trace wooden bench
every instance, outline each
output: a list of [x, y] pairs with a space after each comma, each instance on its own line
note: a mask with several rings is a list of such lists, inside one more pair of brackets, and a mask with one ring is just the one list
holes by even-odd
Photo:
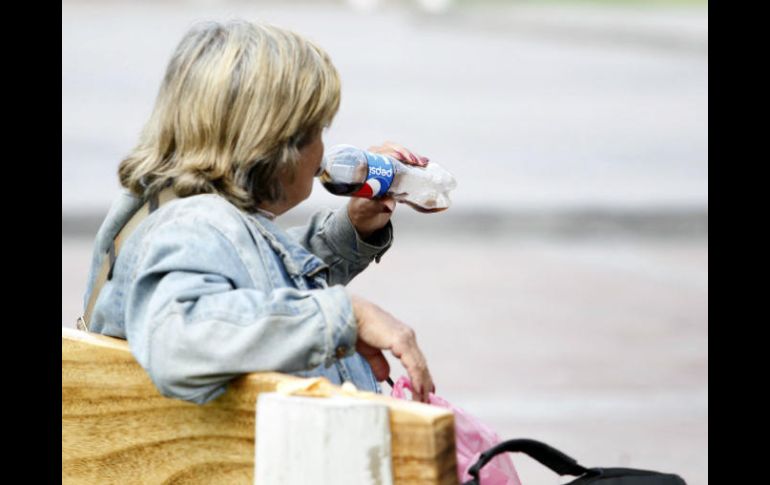
[[[66, 484], [151, 484], [254, 484], [256, 402], [261, 392], [274, 392], [280, 383], [303, 380], [297, 377], [278, 373], [251, 373], [233, 381], [223, 396], [203, 406], [161, 396], [130, 352], [125, 340], [62, 327], [62, 482]], [[388, 406], [390, 423], [394, 484], [457, 484], [453, 414], [447, 410], [367, 392], [356, 392], [354, 398], [378, 401]]]

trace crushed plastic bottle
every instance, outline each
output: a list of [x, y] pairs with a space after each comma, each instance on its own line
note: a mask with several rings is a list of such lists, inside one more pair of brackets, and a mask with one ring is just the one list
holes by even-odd
[[409, 165], [389, 156], [366, 151], [351, 145], [337, 145], [328, 149], [323, 159], [319, 177], [323, 186], [334, 195], [374, 198], [389, 195], [399, 202], [406, 203], [417, 211], [429, 213], [445, 210], [452, 204], [448, 193], [456, 187], [455, 178], [441, 166], [433, 162], [424, 167]]

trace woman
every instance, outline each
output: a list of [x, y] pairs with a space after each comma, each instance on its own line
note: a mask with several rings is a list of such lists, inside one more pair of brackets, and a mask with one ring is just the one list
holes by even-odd
[[[308, 198], [323, 155], [322, 130], [330, 124], [340, 104], [340, 79], [327, 54], [314, 44], [293, 33], [275, 27], [238, 22], [200, 24], [187, 33], [171, 58], [152, 114], [135, 149], [119, 166], [120, 183], [127, 189], [113, 205], [97, 236], [86, 294], [85, 322], [91, 331], [127, 339], [133, 353], [163, 395], [203, 404], [221, 395], [232, 378], [253, 371], [280, 371], [305, 376], [325, 376], [335, 383], [351, 380], [359, 389], [380, 392], [378, 383], [390, 374], [382, 350], [389, 350], [401, 361], [415, 385], [414, 399], [424, 401], [434, 389], [426, 361], [410, 328], [374, 304], [348, 292], [344, 285], [391, 246], [393, 200], [350, 199], [345, 208], [317, 212], [305, 227], [283, 231], [272, 220]], [[369, 148], [414, 164], [428, 163], [402, 147], [390, 144]]]

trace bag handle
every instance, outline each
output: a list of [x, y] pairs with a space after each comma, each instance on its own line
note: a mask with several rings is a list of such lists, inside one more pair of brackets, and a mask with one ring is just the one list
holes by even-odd
[[546, 444], [532, 439], [512, 439], [500, 443], [482, 453], [477, 462], [467, 471], [473, 478], [462, 485], [479, 485], [479, 471], [497, 455], [506, 452], [520, 452], [524, 453], [560, 475], [567, 475], [580, 476], [587, 472], [587, 469], [578, 464], [576, 460]]
[[93, 310], [99, 294], [106, 281], [110, 280], [112, 276], [112, 272], [119, 251], [123, 243], [144, 218], [153, 212], [163, 204], [175, 198], [176, 195], [171, 187], [167, 187], [159, 193], [152, 194], [140, 208], [128, 221], [121, 229], [110, 244], [96, 277], [95, 283], [90, 295], [89, 300], [82, 315], [77, 320], [76, 328], [83, 331], [89, 331], [89, 327]]

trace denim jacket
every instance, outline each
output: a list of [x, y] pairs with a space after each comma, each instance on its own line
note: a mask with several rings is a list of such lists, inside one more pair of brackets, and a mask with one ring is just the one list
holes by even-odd
[[[231, 379], [248, 372], [277, 371], [303, 376], [324, 376], [337, 385], [349, 380], [361, 390], [381, 392], [367, 361], [355, 351], [357, 327], [345, 285], [374, 259], [378, 260], [393, 242], [391, 223], [364, 242], [352, 226], [345, 207], [334, 211], [323, 209], [312, 216], [308, 225], [285, 231], [263, 215], [243, 212], [218, 195], [206, 194], [170, 200], [142, 221], [122, 245], [112, 272], [97, 299], [89, 325], [91, 331], [127, 339], [133, 354], [163, 395], [202, 404], [222, 395]], [[101, 261], [117, 232], [144, 202], [125, 191], [113, 204], [96, 237], [90, 273], [84, 301], [88, 301]]]

